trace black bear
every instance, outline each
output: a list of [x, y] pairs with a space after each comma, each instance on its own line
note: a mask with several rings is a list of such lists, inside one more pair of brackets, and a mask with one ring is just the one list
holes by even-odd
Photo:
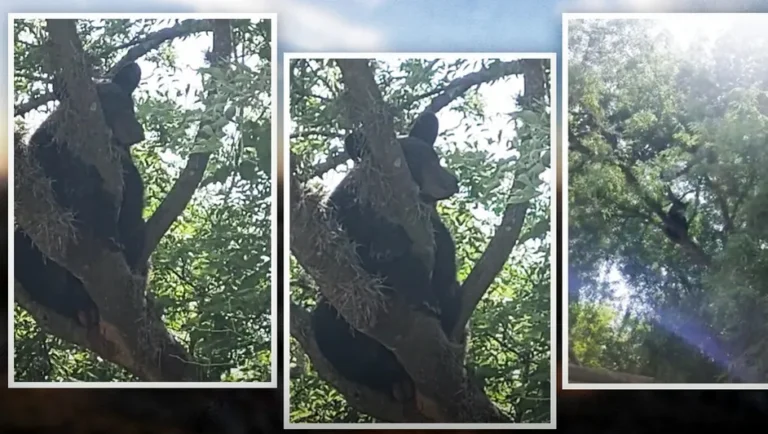
[[[55, 199], [60, 206], [73, 212], [75, 228], [79, 231], [88, 231], [95, 237], [107, 241], [111, 248], [122, 250], [131, 270], [146, 270], [139, 264], [144, 246], [144, 222], [142, 214], [144, 203], [144, 185], [138, 170], [130, 156], [130, 147], [144, 140], [144, 131], [136, 116], [132, 93], [137, 88], [141, 78], [141, 69], [136, 63], [129, 63], [116, 73], [113, 80], [97, 83], [96, 87], [105, 122], [112, 133], [112, 144], [120, 157], [123, 174], [123, 199], [119, 210], [114, 204], [113, 198], [103, 186], [103, 180], [95, 166], [89, 165], [71, 151], [67, 143], [62, 143], [55, 137], [57, 121], [62, 116], [59, 109], [46, 119], [30, 138], [28, 150], [50, 180]], [[26, 233], [17, 226], [15, 230], [15, 278], [36, 302], [66, 317], [79, 322], [84, 327], [91, 328], [99, 323], [98, 309], [79, 279], [53, 260], [44, 256]]]
[[[412, 242], [403, 227], [391, 222], [376, 214], [370, 205], [361, 203], [355, 191], [355, 177], [348, 174], [330, 196], [328, 203], [341, 227], [355, 244], [362, 268], [370, 275], [381, 278], [385, 288], [397, 291], [418, 307], [426, 303], [432, 307], [431, 312], [438, 312], [445, 332], [450, 333], [457, 320], [460, 302], [457, 291], [455, 246], [450, 233], [435, 211], [432, 215], [431, 221], [435, 234], [435, 260], [431, 277], [426, 266], [411, 251]], [[321, 296], [312, 315], [313, 326], [320, 351], [341, 375], [351, 381], [400, 399], [405, 399], [411, 384], [410, 378], [393, 353], [373, 339], [361, 332], [353, 330], [336, 309]], [[416, 120], [408, 136], [398, 139], [412, 177], [419, 188], [419, 199], [432, 207], [440, 200], [452, 197], [458, 190], [458, 179], [441, 165], [434, 147], [438, 132], [438, 121], [434, 113], [425, 113]], [[365, 150], [365, 139], [360, 133], [352, 133], [345, 138], [345, 150], [353, 160], [360, 161]]]
[[674, 243], [679, 243], [688, 237], [689, 224], [685, 215], [687, 204], [674, 197], [671, 197], [672, 203], [667, 212], [666, 218], [663, 223], [664, 227], [664, 231], [668, 238]]

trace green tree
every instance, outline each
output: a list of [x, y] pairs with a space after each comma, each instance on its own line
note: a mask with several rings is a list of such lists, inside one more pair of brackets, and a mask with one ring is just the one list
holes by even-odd
[[[392, 61], [292, 59], [287, 73], [290, 80], [291, 222], [291, 389], [291, 421], [296, 422], [354, 422], [507, 421], [542, 423], [550, 420], [550, 231], [550, 132], [549, 61], [402, 59]], [[322, 212], [326, 191], [350, 171], [341, 138], [362, 120], [363, 129], [380, 122], [393, 122], [388, 128], [401, 133], [423, 111], [445, 113], [437, 148], [446, 166], [460, 178], [461, 193], [439, 204], [439, 213], [451, 231], [457, 246], [459, 282], [463, 282], [463, 313], [473, 321], [467, 346], [458, 345], [474, 380], [467, 385], [463, 366], [440, 364], [441, 360], [455, 359], [455, 353], [428, 338], [424, 330], [408, 330], [409, 348], [394, 350], [410, 374], [421, 372], [416, 402], [398, 402], [341, 378], [318, 351], [308, 317], [319, 290], [332, 301], [342, 299], [358, 307], [353, 313], [339, 309], [348, 321], [380, 341], [391, 339], [391, 330], [371, 329], [365, 311], [377, 316], [377, 299], [340, 291], [338, 282], [371, 282], [369, 277], [359, 275], [349, 265], [357, 260], [340, 234], [330, 233]], [[385, 315], [404, 325], [419, 320], [420, 315], [396, 303]], [[504, 107], [487, 107], [490, 94], [505, 103]], [[455, 344], [462, 342], [460, 332], [447, 338]], [[386, 143], [366, 130], [369, 141]], [[387, 202], [387, 206], [408, 208], [408, 204]], [[384, 181], [372, 172], [370, 184]], [[437, 406], [429, 409], [419, 405], [426, 401]], [[336, 280], [320, 270], [332, 270]], [[392, 113], [389, 118], [372, 113]], [[440, 397], [434, 390], [447, 391]]]
[[[569, 28], [569, 297], [571, 353], [584, 365], [649, 376], [661, 382], [764, 382], [768, 379], [764, 317], [767, 312], [766, 231], [758, 218], [768, 215], [766, 163], [768, 159], [768, 84], [763, 80], [768, 70], [768, 39], [763, 30], [739, 21], [713, 40], [701, 37], [689, 45], [678, 44], [668, 31], [652, 20], [577, 20]], [[673, 221], [670, 212], [675, 201], [686, 204], [687, 231], [667, 233]]]
[[[108, 76], [126, 62], [137, 61], [143, 69], [143, 81], [135, 95], [138, 119], [145, 129], [146, 140], [132, 149], [132, 156], [145, 182], [146, 256], [152, 259], [147, 282], [126, 275], [127, 269], [102, 253], [98, 239], [89, 245], [98, 247], [97, 252], [77, 245], [69, 249], [63, 264], [80, 276], [93, 300], [109, 300], [99, 306], [102, 321], [98, 333], [91, 333], [35, 303], [17, 282], [15, 292], [15, 379], [19, 381], [267, 381], [271, 378], [271, 162], [271, 24], [269, 20], [17, 20], [13, 21], [17, 175], [21, 168], [25, 138], [57, 105], [50, 88], [54, 73], [62, 68], [81, 68], [85, 77]], [[69, 45], [83, 51], [61, 64], [61, 45], [49, 42], [56, 26], [72, 26]], [[17, 201], [16, 224], [26, 227], [39, 223], [28, 216], [31, 203]], [[18, 176], [15, 194], [28, 198], [31, 183]], [[78, 256], [98, 259], [88, 271], [77, 268]], [[86, 143], [80, 153], [97, 148], [99, 143]], [[95, 131], [100, 127], [80, 122]], [[78, 85], [88, 87], [88, 79]]]

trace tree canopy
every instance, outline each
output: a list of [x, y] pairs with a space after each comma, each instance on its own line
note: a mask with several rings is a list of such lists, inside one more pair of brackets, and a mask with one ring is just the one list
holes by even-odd
[[[649, 377], [642, 381], [677, 383], [758, 382], [768, 381], [768, 347], [764, 318], [768, 312], [768, 233], [763, 219], [768, 215], [768, 109], [768, 36], [754, 21], [734, 21], [730, 27], [709, 37], [703, 33], [684, 44], [656, 20], [603, 19], [569, 21], [568, 62], [568, 178], [569, 342], [571, 353], [581, 365]], [[682, 215], [687, 223], [687, 230], [668, 233]]]

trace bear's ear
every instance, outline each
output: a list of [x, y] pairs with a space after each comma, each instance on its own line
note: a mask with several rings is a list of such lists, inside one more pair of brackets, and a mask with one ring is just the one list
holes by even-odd
[[435, 114], [431, 112], [425, 112], [420, 115], [414, 123], [409, 133], [409, 136], [415, 138], [422, 140], [431, 146], [435, 143], [438, 133], [439, 127], [439, 123]]
[[363, 152], [363, 148], [365, 145], [365, 136], [360, 132], [355, 131], [347, 135], [344, 141], [344, 148], [346, 152], [352, 159], [356, 161], [360, 160]]
[[127, 64], [116, 73], [111, 81], [119, 86], [128, 93], [132, 93], [137, 88], [141, 78], [141, 69], [137, 63], [133, 62]]

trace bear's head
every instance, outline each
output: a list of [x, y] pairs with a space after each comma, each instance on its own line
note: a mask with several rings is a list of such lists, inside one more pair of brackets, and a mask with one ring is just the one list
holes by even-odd
[[[400, 144], [412, 177], [418, 186], [421, 199], [425, 202], [430, 203], [449, 198], [458, 192], [458, 180], [454, 174], [440, 164], [440, 160], [434, 148], [435, 142], [438, 134], [439, 124], [436, 115], [430, 112], [425, 112], [416, 120], [407, 136], [397, 138]], [[353, 160], [359, 161], [365, 151], [366, 141], [364, 135], [359, 132], [353, 132], [346, 137], [344, 142], [345, 150]]]
[[107, 125], [111, 130], [114, 138], [119, 145], [128, 147], [144, 140], [144, 129], [136, 117], [134, 100], [132, 95], [141, 80], [141, 70], [138, 64], [131, 62], [120, 69], [110, 81], [101, 82], [97, 84], [97, 90], [103, 114]]

